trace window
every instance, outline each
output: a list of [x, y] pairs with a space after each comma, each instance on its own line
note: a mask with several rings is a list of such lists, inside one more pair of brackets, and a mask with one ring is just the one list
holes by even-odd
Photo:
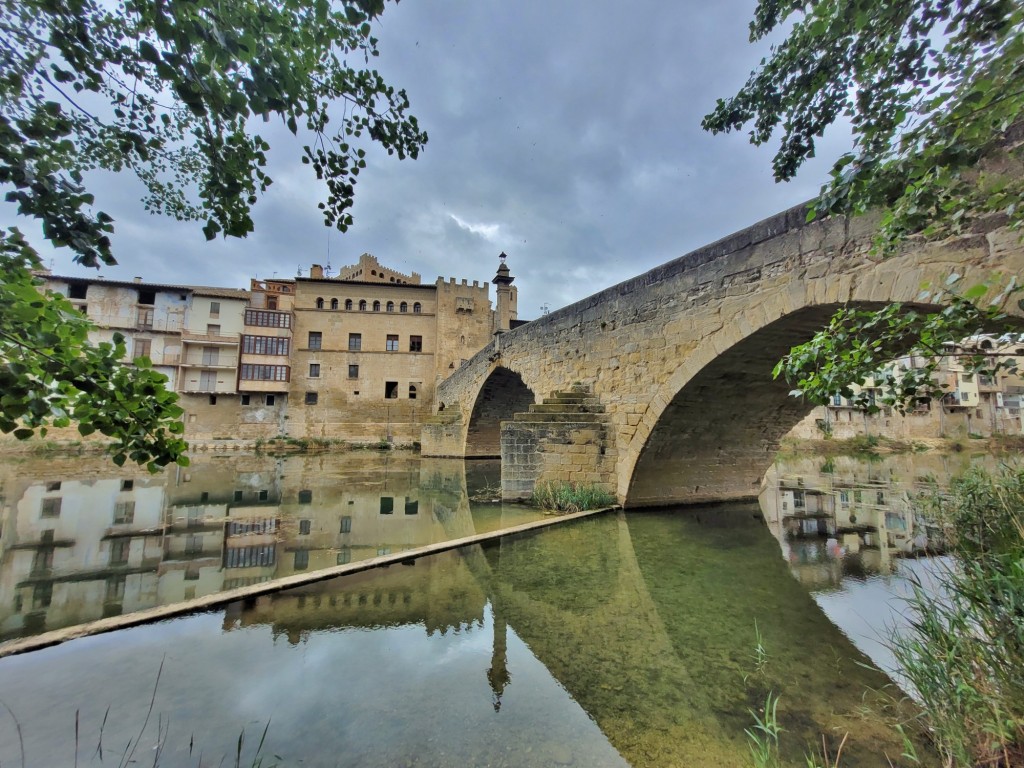
[[404, 301], [400, 303], [400, 312], [404, 313], [408, 312], [408, 303]]
[[309, 550], [301, 549], [294, 552], [294, 570], [304, 570], [308, 568], [309, 560]]
[[121, 491], [132, 491], [134, 488], [134, 480], [129, 479], [127, 480], [123, 480], [121, 484]]
[[381, 310], [381, 303], [378, 299], [373, 302], [373, 311], [376, 312], [380, 312]]
[[398, 399], [398, 382], [389, 381], [385, 383], [385, 399]]
[[336, 298], [332, 298], [330, 304], [330, 308], [333, 310], [338, 310], [339, 308], [339, 300]]
[[[289, 366], [283, 365], [266, 365], [244, 364], [241, 366], [240, 377], [243, 380], [260, 381], [281, 381], [285, 382], [289, 381]], [[274, 403], [268, 402], [268, 406]]]
[[350, 333], [348, 339], [348, 347], [349, 351], [357, 351], [361, 350], [361, 334], [357, 333]]
[[359, 310], [362, 311], [366, 311], [367, 309], [367, 304], [366, 300], [360, 300], [359, 305]]
[[267, 308], [275, 311], [278, 307], [278, 302], [277, 297], [272, 296], [267, 298]]
[[109, 565], [123, 565], [127, 563], [130, 550], [131, 539], [118, 539], [111, 542], [109, 560]]
[[304, 403], [307, 405], [316, 405], [318, 402], [318, 392], [314, 391], [307, 391], [305, 394]]
[[47, 482], [45, 489], [48, 492], [53, 492], [61, 490], [61, 481], [53, 481], [51, 482]]
[[320, 332], [310, 331], [308, 337], [308, 349], [313, 350], [320, 350], [322, 347], [322, 333]]
[[59, 497], [55, 498], [43, 498], [41, 506], [41, 517], [48, 518], [59, 517], [63, 500]]
[[244, 320], [245, 324], [250, 326], [287, 328], [291, 328], [291, 317], [289, 313], [282, 312], [246, 309]]
[[219, 336], [221, 333], [221, 326], [218, 324], [207, 324], [206, 334], [212, 336]]
[[237, 502], [243, 500], [243, 490], [235, 490], [233, 493], [233, 500]]
[[276, 400], [275, 395], [269, 394], [265, 396], [265, 406], [274, 406]]
[[394, 312], [395, 310], [395, 305], [393, 301], [388, 301], [386, 307], [386, 311], [389, 312]]
[[320, 378], [320, 363], [311, 363], [309, 366], [309, 378]]
[[412, 352], [422, 352], [422, 337], [415, 335], [410, 337], [410, 343], [409, 350]]
[[51, 547], [38, 549], [34, 553], [31, 569], [32, 574], [40, 575], [49, 572], [53, 567], [54, 549]]
[[289, 339], [285, 338], [245, 335], [242, 336], [242, 351], [247, 354], [270, 355], [277, 355], [284, 356], [289, 354]]
[[151, 358], [151, 340], [137, 338], [133, 340], [133, 358]]
[[394, 504], [394, 497], [380, 497], [380, 515], [389, 515], [393, 514]]
[[212, 394], [210, 395], [209, 396], [209, 403], [212, 407], [213, 406], [217, 405], [217, 395], [213, 394]]
[[299, 503], [308, 504], [312, 502], [313, 494], [311, 490], [300, 490], [298, 494], [298, 499]]
[[203, 538], [202, 534], [190, 534], [186, 536], [185, 543], [185, 554], [196, 554], [202, 552], [203, 548]]
[[211, 301], [209, 307], [209, 313], [210, 317], [219, 317], [220, 311], [220, 302]]
[[33, 590], [33, 609], [50, 607], [52, 598], [52, 582], [46, 582], [34, 585]]
[[323, 309], [324, 307], [324, 300], [322, 297], [318, 297], [315, 302], [315, 305], [317, 309]]
[[340, 533], [350, 533], [352, 529], [352, 520], [351, 516], [342, 516], [340, 523]]
[[413, 384], [409, 384], [409, 399], [417, 399], [417, 387]]
[[336, 563], [339, 565], [347, 564], [351, 562], [351, 548], [343, 548], [338, 551]]
[[267, 501], [269, 497], [269, 492], [265, 489], [261, 489], [258, 493], [258, 501]]
[[411, 499], [408, 497], [405, 498], [405, 515], [414, 515], [418, 514], [418, 500]]
[[251, 398], [249, 394], [242, 394], [240, 397], [240, 404], [243, 406], [249, 406], [251, 403]]
[[123, 575], [108, 577], [105, 584], [105, 602], [119, 602], [123, 600], [125, 593], [126, 577]]
[[386, 341], [386, 351], [398, 351], [399, 339], [398, 335], [392, 335], [388, 334]]
[[134, 521], [135, 501], [124, 501], [115, 503], [113, 525], [121, 525], [132, 524]]
[[353, 303], [351, 299], [346, 299], [345, 304], [345, 310], [351, 311], [353, 308]]
[[146, 329], [151, 329], [153, 326], [154, 313], [152, 309], [138, 309], [137, 314], [137, 323], [138, 327]]
[[138, 304], [149, 305], [155, 305], [155, 291], [139, 291], [138, 300]]
[[82, 300], [86, 299], [86, 295], [88, 286], [87, 284], [71, 284], [69, 288], [68, 298], [73, 299], [78, 299]]
[[299, 535], [309, 535], [311, 531], [311, 520], [307, 519], [303, 519], [299, 521]]
[[420, 303], [416, 301], [413, 305], [413, 313], [421, 313], [422, 308]]
[[358, 379], [359, 375], [359, 365], [350, 364], [348, 367], [348, 379]]

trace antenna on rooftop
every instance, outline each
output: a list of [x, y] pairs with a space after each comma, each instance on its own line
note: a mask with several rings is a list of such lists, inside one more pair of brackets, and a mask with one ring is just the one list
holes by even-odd
[[302, 269], [301, 265], [297, 265], [297, 276], [300, 277], [302, 276]]
[[540, 308], [543, 317], [543, 315], [545, 315], [549, 314], [550, 309], [548, 304], [542, 304]]

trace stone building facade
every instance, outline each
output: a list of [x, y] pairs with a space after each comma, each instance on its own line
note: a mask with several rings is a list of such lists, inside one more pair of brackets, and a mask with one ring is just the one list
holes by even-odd
[[406, 275], [382, 266], [373, 256], [365, 253], [357, 264], [340, 269], [338, 277], [329, 277], [320, 265], [313, 265], [308, 277], [297, 277], [294, 282], [292, 371], [290, 379], [287, 434], [294, 436], [409, 443], [417, 441], [423, 418], [433, 413], [435, 386], [487, 343], [502, 324], [489, 299], [489, 284], [440, 278], [433, 284], [423, 284], [418, 273]]
[[[188, 440], [265, 439], [281, 435], [297, 438], [330, 438], [362, 442], [391, 441], [406, 444], [418, 441], [422, 419], [434, 412], [434, 387], [490, 341], [493, 335], [517, 323], [516, 290], [503, 256], [495, 281], [498, 307], [493, 309], [487, 282], [438, 278], [434, 284], [424, 284], [419, 273], [404, 274], [384, 266], [371, 254], [363, 254], [356, 264], [342, 268], [334, 278], [320, 265], [313, 265], [307, 278], [251, 280], [249, 290], [145, 283], [139, 277], [130, 282], [44, 274], [44, 287], [65, 296], [97, 326], [91, 335], [92, 343], [111, 342], [116, 332], [126, 337], [126, 361], [146, 356], [180, 396]], [[68, 439], [79, 437], [72, 428]]]

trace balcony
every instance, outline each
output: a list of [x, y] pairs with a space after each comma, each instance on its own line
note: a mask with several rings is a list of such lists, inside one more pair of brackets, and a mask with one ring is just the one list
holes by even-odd
[[237, 367], [239, 357], [235, 354], [222, 354], [212, 355], [205, 353], [200, 350], [187, 350], [184, 354], [180, 356], [180, 361], [178, 364], [183, 367], [195, 367], [213, 369], [233, 369]]
[[203, 334], [194, 332], [182, 331], [181, 336], [183, 344], [199, 344], [209, 346], [239, 346], [239, 336], [230, 336]]

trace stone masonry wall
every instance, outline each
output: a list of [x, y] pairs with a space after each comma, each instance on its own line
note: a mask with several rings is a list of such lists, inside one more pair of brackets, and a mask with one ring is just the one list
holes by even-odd
[[533, 393], [549, 393], [581, 381], [607, 408], [617, 461], [611, 481], [621, 501], [631, 506], [753, 497], [783, 435], [811, 409], [788, 396], [788, 386], [771, 380], [772, 354], [807, 338], [840, 305], [879, 306], [890, 301], [916, 302], [922, 282], [939, 287], [954, 270], [963, 276], [963, 285], [1024, 273], [1024, 253], [1018, 233], [1008, 231], [996, 220], [965, 236], [938, 243], [911, 241], [898, 255], [884, 260], [870, 252], [877, 220], [834, 218], [807, 223], [804, 206], [798, 206], [685, 256], [499, 336], [439, 386], [436, 400], [461, 415], [464, 441], [478, 393], [492, 372], [501, 366], [518, 374]]

